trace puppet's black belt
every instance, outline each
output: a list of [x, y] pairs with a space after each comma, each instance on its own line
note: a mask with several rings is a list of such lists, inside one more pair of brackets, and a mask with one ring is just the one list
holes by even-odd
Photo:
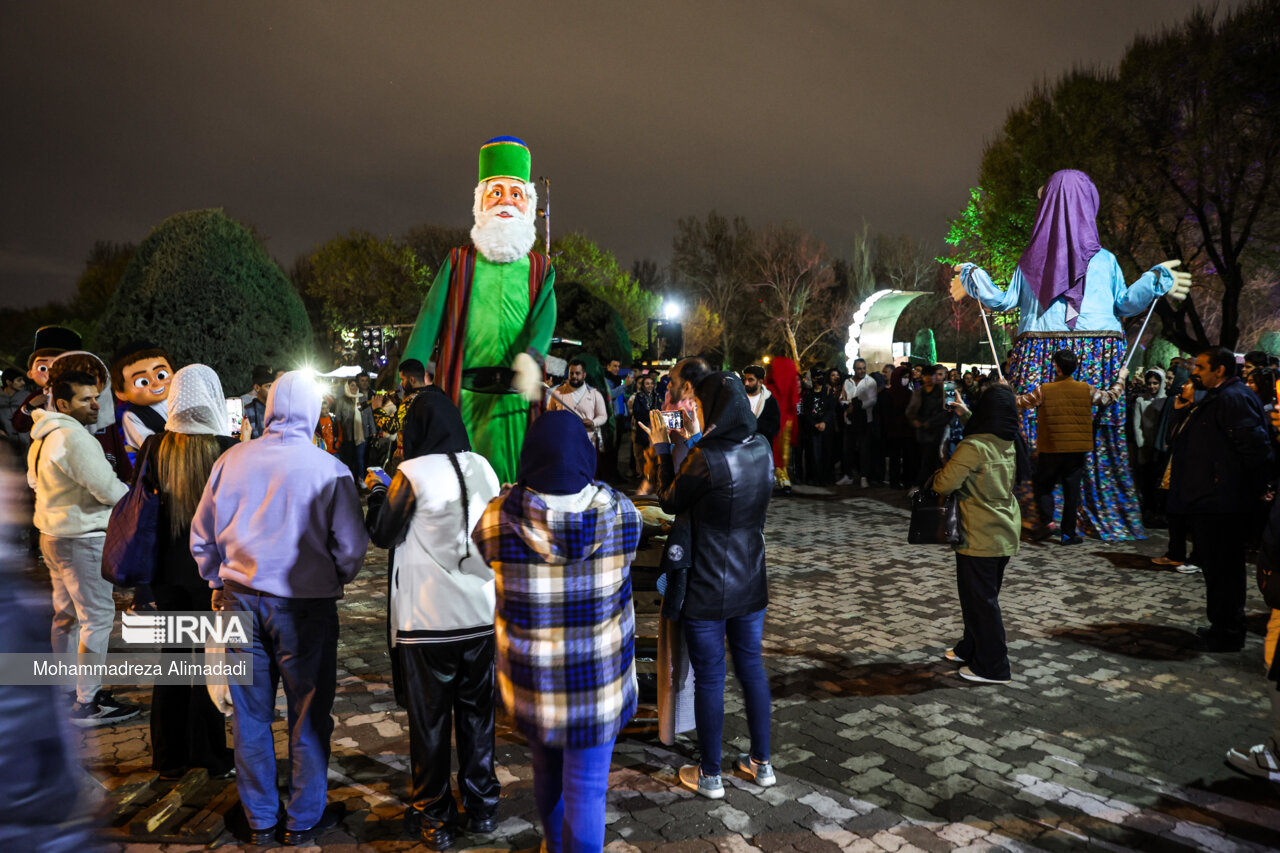
[[463, 389], [476, 393], [497, 394], [514, 394], [520, 392], [512, 386], [514, 371], [507, 367], [492, 366], [463, 369], [461, 377], [461, 384]]

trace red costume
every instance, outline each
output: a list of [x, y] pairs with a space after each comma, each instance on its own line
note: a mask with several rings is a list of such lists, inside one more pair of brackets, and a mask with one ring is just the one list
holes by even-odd
[[787, 473], [790, 461], [791, 448], [794, 436], [801, 391], [798, 369], [794, 361], [789, 358], [779, 357], [771, 360], [766, 368], [765, 385], [778, 403], [781, 421], [779, 430], [773, 441], [773, 453], [775, 468], [775, 484], [785, 490], [790, 490], [790, 481]]

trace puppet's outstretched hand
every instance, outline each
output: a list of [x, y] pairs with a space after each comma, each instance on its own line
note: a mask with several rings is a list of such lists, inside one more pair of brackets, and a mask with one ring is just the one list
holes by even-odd
[[953, 276], [950, 283], [950, 296], [956, 302], [962, 301], [967, 295], [963, 285], [961, 275], [962, 265], [956, 265], [953, 269]]
[[1164, 267], [1173, 278], [1173, 285], [1166, 295], [1173, 303], [1179, 303], [1185, 299], [1189, 292], [1191, 285], [1191, 273], [1176, 269], [1181, 266], [1182, 261], [1177, 259], [1163, 261], [1155, 266]]
[[513, 373], [512, 386], [525, 396], [528, 401], [535, 402], [541, 399], [542, 383], [542, 371], [535, 360], [526, 353], [519, 353], [513, 361], [512, 366]]

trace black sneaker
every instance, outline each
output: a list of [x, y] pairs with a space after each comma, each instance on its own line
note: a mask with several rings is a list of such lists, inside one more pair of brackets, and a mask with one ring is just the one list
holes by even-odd
[[75, 726], [88, 727], [117, 723], [137, 716], [140, 712], [139, 706], [114, 699], [111, 691], [100, 689], [90, 703], [75, 702], [70, 712], [70, 720]]

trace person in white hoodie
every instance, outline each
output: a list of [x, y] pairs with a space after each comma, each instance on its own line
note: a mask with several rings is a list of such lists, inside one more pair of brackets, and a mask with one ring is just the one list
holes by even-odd
[[[34, 524], [40, 532], [41, 551], [50, 575], [54, 615], [50, 640], [55, 653], [70, 653], [72, 636], [78, 630], [78, 652], [90, 656], [89, 663], [104, 662], [115, 612], [112, 585], [101, 577], [101, 557], [111, 508], [127, 493], [128, 487], [117, 478], [100, 445], [88, 428], [98, 420], [100, 386], [92, 375], [75, 371], [64, 374], [51, 390], [53, 408], [33, 411], [32, 443], [28, 453], [28, 481], [36, 496]], [[82, 727], [118, 722], [137, 715], [138, 707], [117, 701], [92, 674], [79, 676], [70, 721]]]
[[370, 489], [366, 526], [373, 544], [390, 549], [389, 632], [397, 700], [407, 708], [410, 728], [411, 796], [406, 826], [427, 848], [441, 851], [452, 844], [459, 813], [449, 784], [451, 716], [458, 753], [458, 779], [469, 830], [479, 834], [494, 829], [500, 788], [495, 771], [494, 676], [495, 636], [494, 632], [495, 574], [471, 543], [471, 533], [500, 486], [496, 475], [486, 458], [473, 452], [459, 410], [436, 385], [419, 391], [406, 415], [402, 431], [404, 458], [388, 488], [374, 472], [365, 479]]

